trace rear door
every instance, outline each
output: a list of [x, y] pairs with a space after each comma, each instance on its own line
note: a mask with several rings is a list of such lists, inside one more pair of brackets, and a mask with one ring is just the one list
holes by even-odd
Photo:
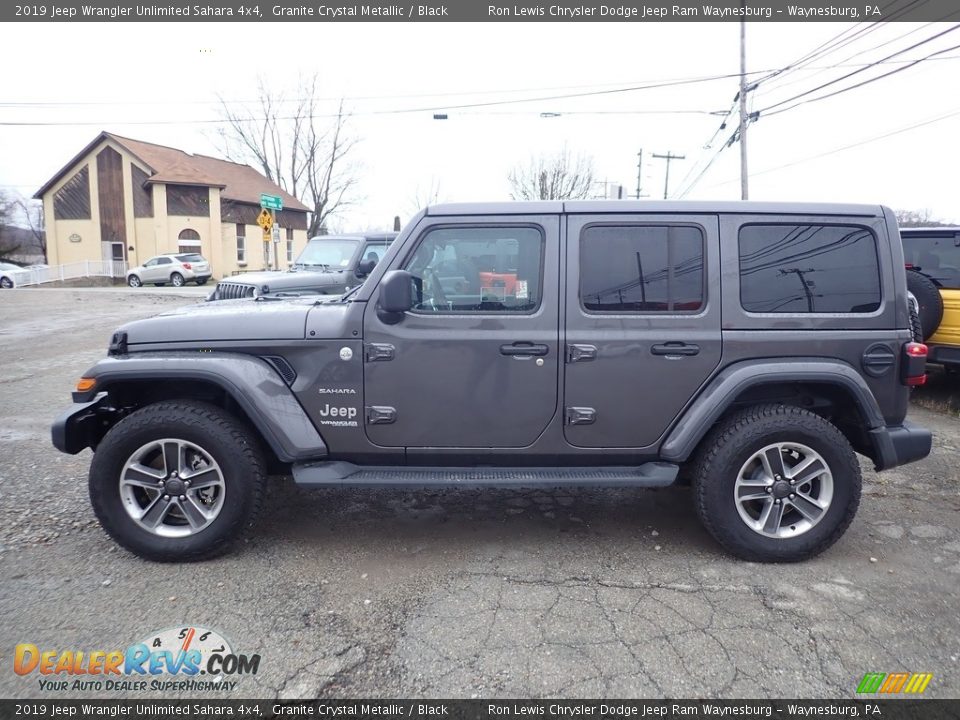
[[719, 233], [717, 216], [703, 215], [570, 215], [567, 220], [566, 329], [564, 379], [565, 438], [577, 447], [645, 448], [655, 444], [719, 364], [721, 356]]

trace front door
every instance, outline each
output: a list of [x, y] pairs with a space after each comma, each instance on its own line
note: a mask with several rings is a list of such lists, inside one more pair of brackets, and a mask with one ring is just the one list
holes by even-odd
[[715, 216], [621, 214], [569, 216], [567, 220], [566, 355], [564, 378], [565, 439], [574, 446], [596, 448], [642, 448], [654, 445], [716, 368], [721, 358], [720, 287], [718, 221]]
[[468, 218], [429, 217], [396, 257], [395, 267], [408, 270], [414, 277], [414, 307], [393, 325], [378, 317], [375, 293], [366, 307], [364, 319], [366, 434], [374, 444], [390, 447], [502, 448], [530, 446], [543, 432], [558, 410], [558, 376], [561, 359], [558, 346], [559, 222], [557, 215]]

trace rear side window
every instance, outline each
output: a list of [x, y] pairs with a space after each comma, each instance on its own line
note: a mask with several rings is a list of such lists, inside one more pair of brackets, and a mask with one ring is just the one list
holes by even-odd
[[581, 283], [580, 294], [583, 307], [588, 311], [650, 313], [700, 311], [704, 302], [704, 236], [699, 228], [691, 226], [647, 225], [623, 225], [613, 226], [598, 225], [585, 228], [581, 235], [580, 252]]
[[879, 309], [881, 294], [875, 235], [868, 229], [860, 226], [815, 224], [775, 225], [754, 224], [741, 227], [739, 237], [740, 289], [742, 307], [750, 313], [869, 313]]
[[907, 266], [920, 272], [928, 277], [941, 287], [947, 289], [960, 289], [960, 235], [952, 232], [941, 234], [922, 234], [914, 235], [901, 231], [904, 253]]

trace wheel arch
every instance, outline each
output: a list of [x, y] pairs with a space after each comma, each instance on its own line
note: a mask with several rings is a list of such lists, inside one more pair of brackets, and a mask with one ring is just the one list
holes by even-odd
[[788, 361], [750, 361], [735, 364], [721, 371], [686, 409], [670, 431], [661, 446], [660, 457], [665, 461], [684, 462], [690, 459], [703, 439], [714, 425], [728, 414], [752, 405], [775, 402], [806, 408], [832, 421], [857, 451], [878, 462], [883, 453], [872, 430], [885, 426], [885, 420], [870, 389], [860, 375], [850, 366], [838, 361], [811, 359], [799, 359]]
[[[204, 400], [231, 412], [250, 426], [281, 464], [326, 457], [328, 447], [292, 392], [276, 371], [260, 358], [237, 353], [170, 354], [160, 353], [145, 354], [103, 359], [83, 376], [96, 379], [93, 394], [106, 393], [106, 402], [100, 404], [114, 409], [113, 423], [127, 411], [164, 400], [183, 399]], [[108, 417], [100, 438], [112, 424]], [[93, 398], [75, 397], [76, 402]]]

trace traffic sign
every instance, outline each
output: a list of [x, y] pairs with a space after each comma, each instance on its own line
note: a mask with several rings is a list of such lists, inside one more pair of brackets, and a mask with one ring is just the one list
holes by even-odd
[[272, 238], [274, 243], [279, 243], [280, 239], [280, 229], [279, 225], [274, 225], [272, 229]]
[[260, 197], [260, 204], [262, 208], [278, 211], [283, 210], [282, 198], [278, 196], [265, 194], [263, 192]]
[[271, 232], [269, 229], [265, 228], [264, 227], [262, 235], [262, 239], [264, 243], [269, 243], [271, 239]]
[[257, 218], [257, 223], [265, 232], [269, 232], [273, 224], [273, 215], [265, 209], [263, 209]]

